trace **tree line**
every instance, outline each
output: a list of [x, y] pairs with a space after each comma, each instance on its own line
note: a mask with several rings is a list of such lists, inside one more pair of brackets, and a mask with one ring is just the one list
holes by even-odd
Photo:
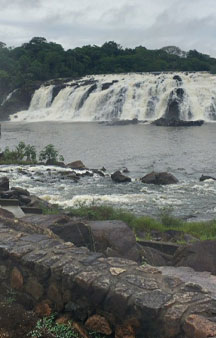
[[166, 48], [154, 50], [150, 50], [142, 46], [134, 48], [124, 48], [113, 41], [106, 42], [101, 46], [91, 45], [65, 50], [61, 45], [54, 42], [49, 42], [43, 37], [34, 37], [29, 42], [14, 48], [8, 47], [2, 42], [0, 42], [0, 93], [2, 94], [20, 86], [31, 83], [35, 81], [44, 81], [57, 78], [73, 78], [91, 74], [121, 73], [128, 72], [149, 72], [172, 71], [209, 71], [216, 74], [216, 59], [192, 49], [183, 56], [177, 55], [180, 50], [176, 47], [172, 47], [172, 53]]

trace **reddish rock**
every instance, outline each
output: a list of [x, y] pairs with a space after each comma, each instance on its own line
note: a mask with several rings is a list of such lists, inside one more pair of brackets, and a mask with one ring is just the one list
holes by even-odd
[[115, 333], [115, 338], [136, 338], [134, 330], [132, 326], [130, 325], [125, 325], [121, 326], [117, 326]]
[[42, 297], [44, 290], [42, 286], [37, 280], [33, 278], [29, 278], [28, 282], [27, 283], [25, 289], [26, 287], [26, 290], [30, 295], [37, 300], [38, 300]]
[[63, 315], [57, 319], [56, 322], [58, 324], [68, 324], [69, 320], [70, 320], [70, 316], [68, 315]]
[[93, 331], [99, 333], [107, 335], [110, 335], [112, 332], [112, 330], [107, 320], [103, 317], [99, 315], [93, 315], [86, 321], [85, 325], [88, 329]]
[[216, 335], [216, 323], [214, 322], [209, 321], [208, 319], [198, 315], [192, 314], [186, 320], [183, 327], [184, 331], [186, 334], [188, 338], [204, 338], [215, 337]]
[[48, 300], [44, 300], [44, 301], [36, 305], [35, 310], [35, 312], [38, 316], [43, 318], [45, 316], [50, 316], [52, 312], [52, 310], [50, 306], [50, 304]]
[[54, 283], [50, 285], [48, 291], [48, 297], [56, 306], [56, 308], [59, 312], [62, 309], [63, 305], [62, 297], [59, 291], [57, 286]]
[[14, 267], [11, 273], [11, 277], [10, 281], [11, 287], [14, 289], [18, 289], [16, 290], [22, 289], [23, 285], [23, 277], [21, 272], [15, 267]]
[[75, 331], [77, 331], [77, 332], [79, 335], [79, 337], [84, 338], [90, 338], [90, 337], [85, 329], [85, 328], [78, 323], [77, 322], [73, 322], [72, 326]]

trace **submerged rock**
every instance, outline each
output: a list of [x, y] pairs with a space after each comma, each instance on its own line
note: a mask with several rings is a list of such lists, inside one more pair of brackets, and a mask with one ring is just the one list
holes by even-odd
[[4, 176], [5, 177], [1, 177], [0, 180], [0, 191], [5, 191], [9, 190], [9, 178]]
[[142, 183], [151, 184], [163, 185], [174, 184], [178, 183], [178, 179], [176, 177], [169, 173], [165, 172], [152, 172], [146, 175], [142, 178], [141, 179]]
[[138, 124], [139, 122], [140, 121], [136, 118], [130, 120], [128, 119], [122, 120], [116, 119], [110, 122], [107, 122], [106, 125], [111, 126], [119, 125], [123, 125]]
[[114, 172], [111, 176], [111, 179], [116, 182], [119, 183], [131, 182], [131, 178], [122, 174], [120, 171], [118, 171]]
[[192, 126], [201, 126], [204, 122], [204, 120], [186, 121], [181, 120], [172, 118], [173, 119], [170, 119], [162, 117], [152, 122], [152, 124], [156, 125], [157, 126], [165, 126], [178, 127], [182, 127], [187, 126], [185, 127]]
[[176, 76], [173, 76], [173, 80], [176, 80], [178, 82], [182, 82], [182, 78], [178, 75], [174, 75]]
[[201, 181], [210, 180], [208, 179], [216, 180], [216, 178], [215, 178], [211, 176], [206, 175], [202, 175], [199, 180]]

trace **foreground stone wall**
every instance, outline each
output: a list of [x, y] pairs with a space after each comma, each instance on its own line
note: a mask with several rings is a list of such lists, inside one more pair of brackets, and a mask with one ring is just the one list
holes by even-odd
[[135, 262], [119, 258], [104, 258], [102, 254], [89, 252], [87, 248], [78, 248], [69, 243], [64, 243], [51, 234], [36, 229], [34, 234], [32, 226], [17, 220], [7, 220], [0, 218], [0, 284], [2, 291], [11, 288], [15, 290], [17, 301], [23, 303], [26, 308], [35, 310], [38, 314], [45, 315], [52, 311], [67, 312], [75, 319], [87, 324], [91, 327], [108, 335], [112, 332], [116, 338], [151, 337], [158, 338], [162, 337], [195, 338], [216, 337], [216, 276], [212, 276], [207, 273], [196, 273], [191, 269], [181, 268], [140, 266]]

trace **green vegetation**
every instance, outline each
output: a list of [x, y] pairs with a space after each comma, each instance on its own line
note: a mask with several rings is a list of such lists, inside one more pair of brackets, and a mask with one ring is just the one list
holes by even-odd
[[[41, 338], [50, 335], [54, 338], [79, 338], [80, 336], [73, 328], [71, 323], [70, 322], [66, 325], [67, 324], [59, 324], [55, 322], [55, 314], [52, 314], [52, 315], [48, 317], [44, 317], [43, 319], [38, 320], [34, 329], [28, 335], [33, 338], [34, 337]], [[93, 333], [89, 333], [90, 337], [95, 338], [105, 338], [105, 337], [99, 334], [92, 332]]]
[[[15, 149], [10, 150], [9, 146], [5, 148], [0, 157], [0, 164], [36, 164], [38, 163], [37, 156], [36, 147], [29, 144], [26, 145], [22, 140], [15, 148]], [[39, 159], [41, 161], [46, 161], [50, 164], [54, 164], [58, 162], [59, 161], [64, 161], [63, 155], [59, 155], [58, 151], [55, 149], [54, 145], [50, 144], [49, 144], [40, 152]]]
[[170, 47], [153, 50], [149, 50], [142, 46], [134, 48], [124, 48], [113, 41], [106, 42], [101, 46], [89, 45], [72, 49], [64, 50], [61, 45], [53, 42], [49, 42], [43, 37], [33, 37], [29, 42], [15, 48], [8, 47], [2, 42], [0, 42], [0, 101], [11, 91], [18, 87], [28, 85], [38, 81], [46, 81], [50, 79], [76, 77], [93, 74], [135, 72], [185, 71], [209, 71], [216, 74], [216, 59], [192, 49], [186, 53], [182, 53], [178, 47]]
[[[88, 207], [82, 206], [76, 209], [68, 208], [67, 213], [72, 216], [82, 217], [89, 220], [121, 220], [127, 223], [134, 231], [137, 236], [141, 232], [147, 233], [147, 237], [151, 238], [151, 231], [156, 230], [162, 232], [169, 230], [177, 230], [193, 236], [201, 240], [210, 239], [216, 239], [216, 220], [209, 221], [191, 222], [187, 222], [172, 216], [171, 211], [166, 209], [161, 211], [158, 220], [148, 216], [137, 216], [133, 214], [123, 210], [119, 209], [115, 209], [109, 206], [96, 206], [95, 205]], [[56, 207], [51, 213], [58, 212]]]
[[50, 144], [49, 144], [40, 152], [39, 159], [41, 161], [48, 161], [52, 163], [55, 163], [59, 161], [63, 162], [64, 160], [64, 158], [61, 154], [60, 156], [58, 152], [55, 148], [54, 145]]
[[15, 291], [12, 289], [8, 289], [7, 292], [7, 294], [5, 298], [5, 303], [9, 305], [13, 304], [16, 300], [16, 295], [17, 297], [16, 291]]

